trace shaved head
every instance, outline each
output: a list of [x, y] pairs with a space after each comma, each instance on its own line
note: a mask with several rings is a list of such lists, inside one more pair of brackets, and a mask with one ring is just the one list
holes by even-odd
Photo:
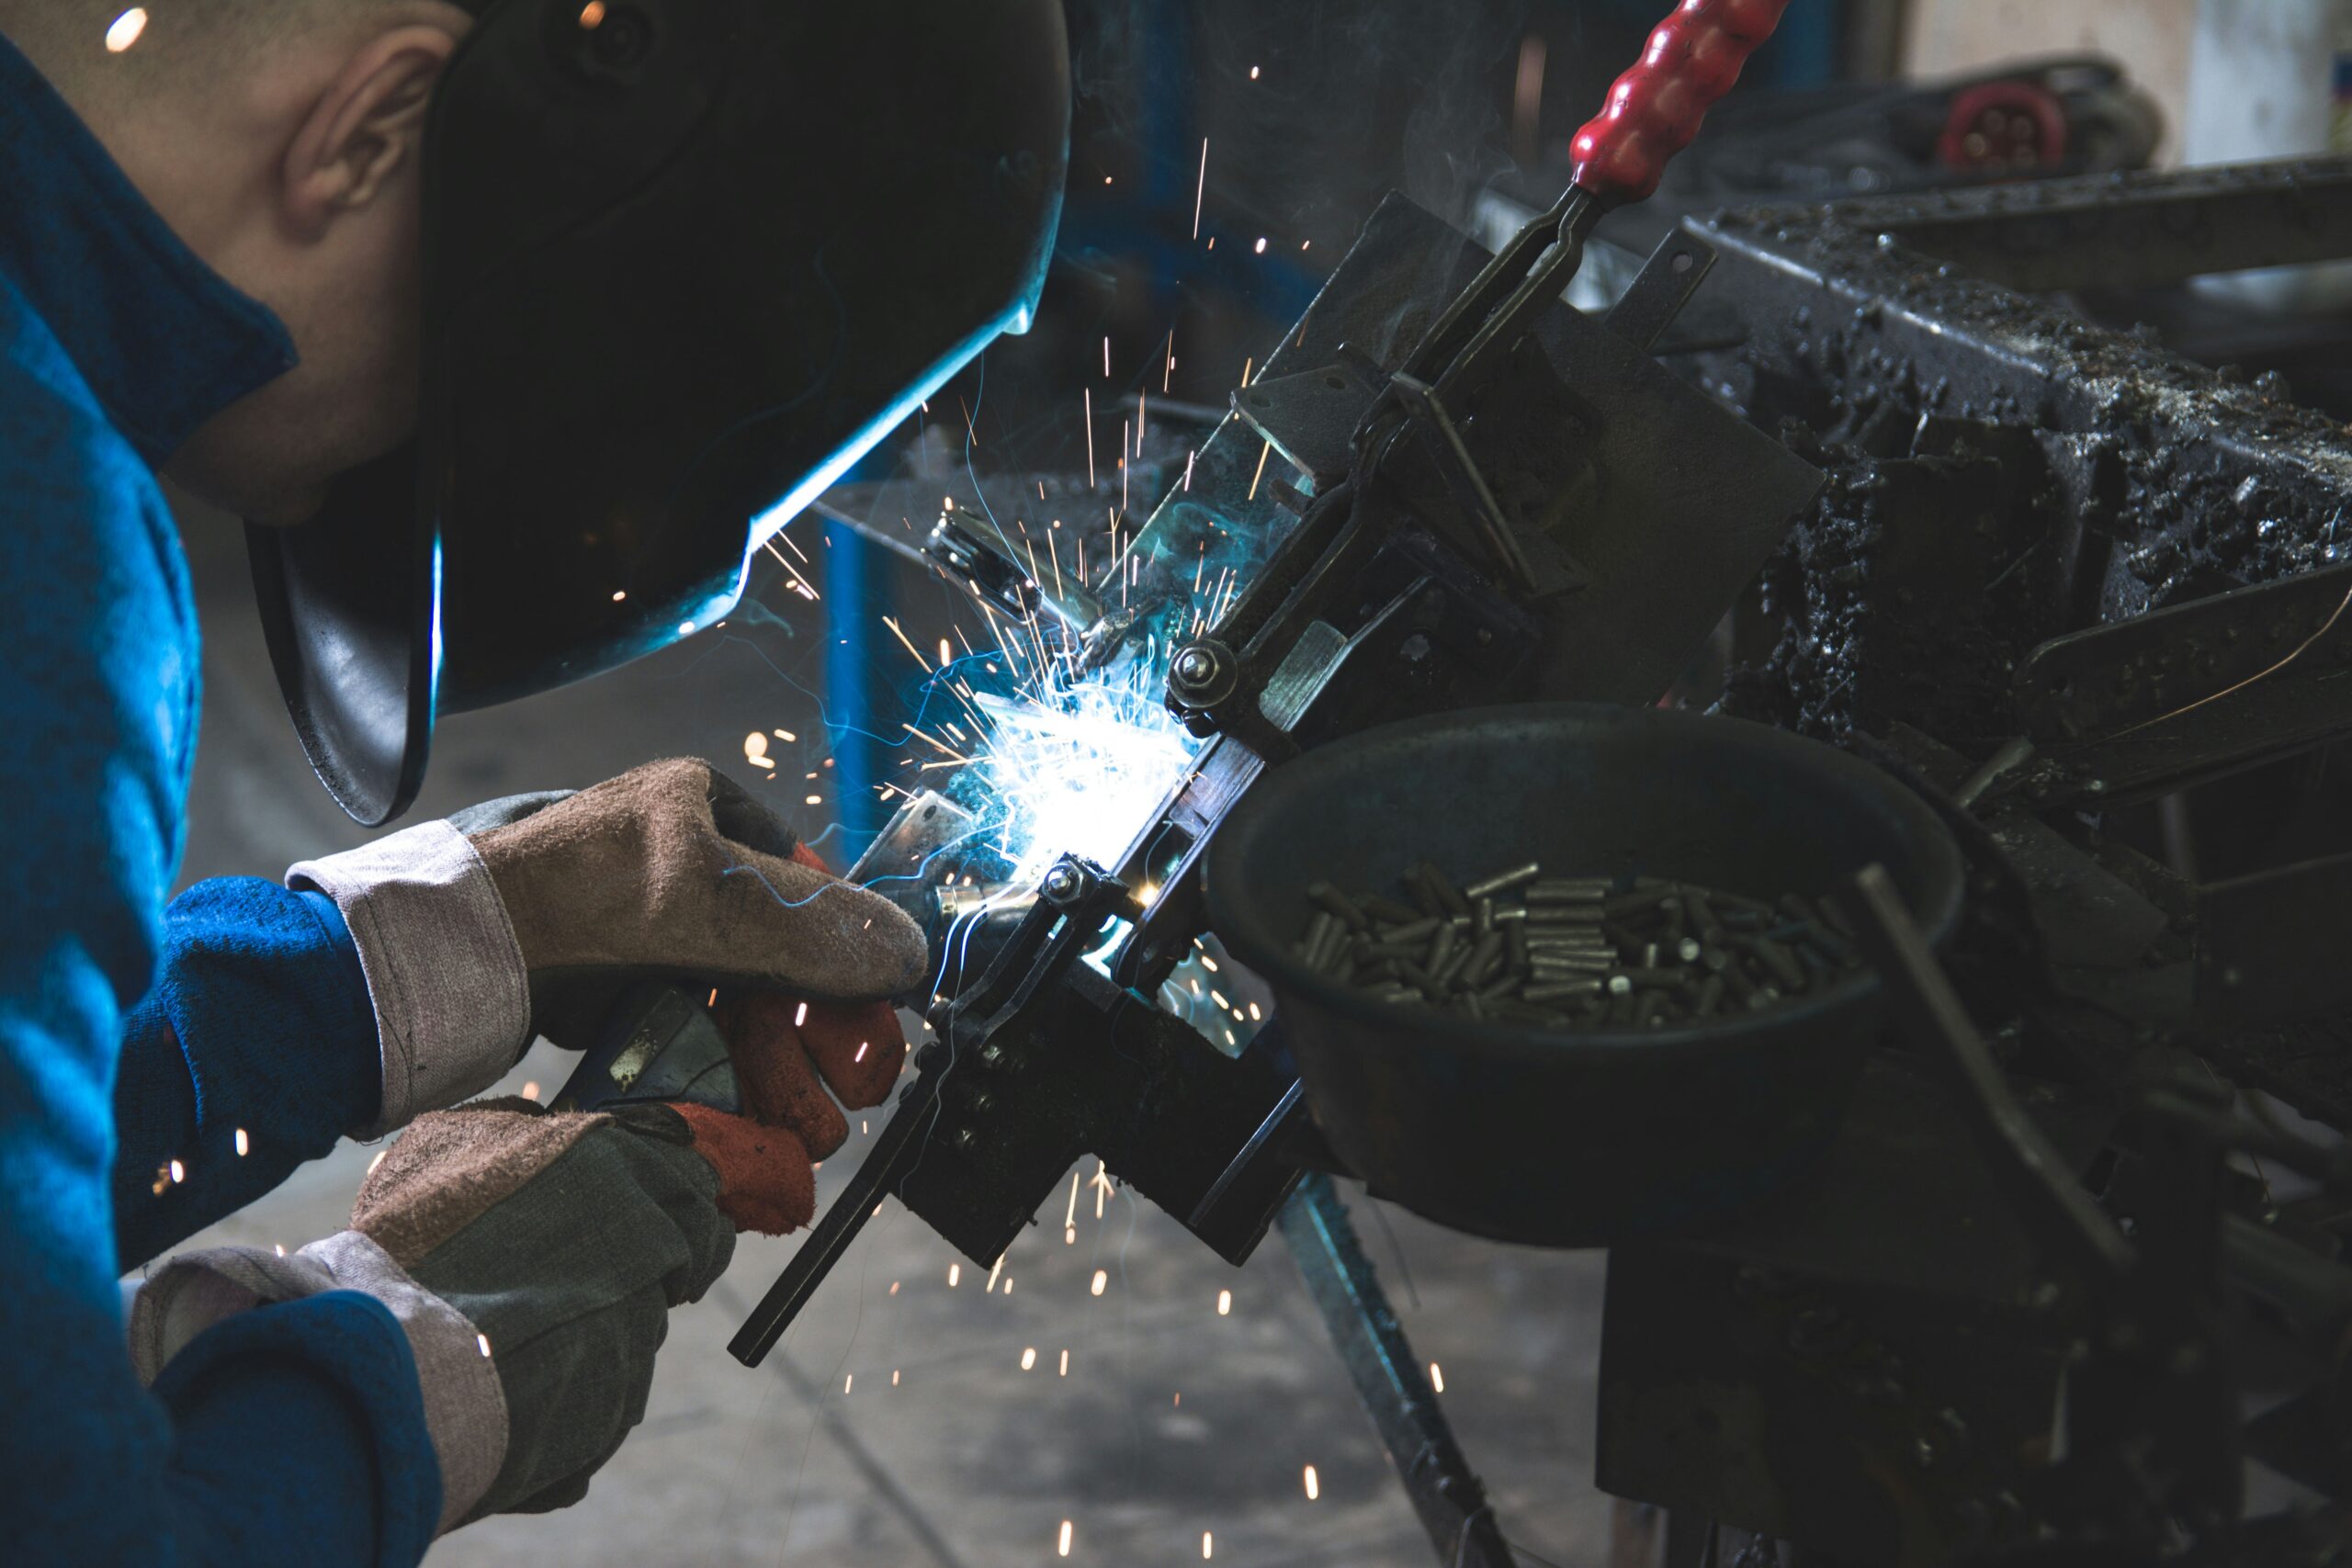
[[472, 24], [469, 9], [440, 0], [0, 0], [0, 30], [43, 73], [180, 240], [232, 285], [272, 309], [292, 336], [300, 364], [206, 423], [164, 470], [203, 498], [259, 522], [297, 523], [314, 510], [334, 477], [395, 447], [414, 429], [421, 346], [420, 169], [426, 115], [442, 70]]
[[266, 68], [269, 57], [289, 43], [355, 40], [391, 20], [430, 16], [446, 8], [427, 0], [144, 0], [135, 6], [127, 0], [0, 0], [0, 31], [38, 62], [53, 84], [77, 102], [94, 94], [139, 93], [209, 81], [217, 87], [223, 73]]

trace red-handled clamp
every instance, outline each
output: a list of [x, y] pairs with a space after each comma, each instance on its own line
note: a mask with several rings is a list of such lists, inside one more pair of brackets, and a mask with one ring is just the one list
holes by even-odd
[[[1442, 407], [1473, 384], [1517, 342], [1535, 310], [1560, 294], [1580, 264], [1584, 243], [1605, 209], [1654, 192], [1667, 162], [1694, 138], [1707, 110], [1732, 87], [1749, 56], [1772, 32], [1790, 0], [1685, 0], [1650, 36], [1641, 61], [1614, 83], [1603, 111], [1575, 138], [1576, 173], [1556, 204], [1510, 241], [1425, 333], [1399, 372], [1429, 386]], [[1385, 416], [1376, 409], [1360, 440]]]
[[1656, 191], [1668, 162], [1693, 141], [1708, 110], [1731, 90], [1751, 53], [1771, 35], [1790, 0], [1685, 0], [1651, 33], [1640, 61], [1615, 80], [1600, 113], [1580, 129], [1573, 141], [1574, 184], [1607, 207], [1646, 198]]

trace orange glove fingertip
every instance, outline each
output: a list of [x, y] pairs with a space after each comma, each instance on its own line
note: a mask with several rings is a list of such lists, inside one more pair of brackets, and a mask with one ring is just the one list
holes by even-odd
[[806, 1146], [790, 1132], [690, 1102], [673, 1106], [688, 1125], [694, 1149], [718, 1175], [718, 1207], [738, 1228], [779, 1236], [808, 1224], [814, 1214], [814, 1167]]

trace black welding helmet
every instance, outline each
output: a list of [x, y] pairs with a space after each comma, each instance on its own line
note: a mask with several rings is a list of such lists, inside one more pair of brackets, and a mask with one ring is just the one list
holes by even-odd
[[1059, 212], [1068, 142], [1069, 65], [1058, 0], [475, 0], [477, 25], [447, 66], [424, 142], [424, 376], [419, 434], [402, 450], [343, 477], [321, 515], [295, 528], [248, 530], [270, 653], [310, 761], [345, 810], [373, 826], [404, 811], [421, 784], [435, 713], [487, 705], [564, 684], [667, 644], [727, 615], [744, 585], [751, 553], [1000, 333], [1025, 331], [1037, 299]]

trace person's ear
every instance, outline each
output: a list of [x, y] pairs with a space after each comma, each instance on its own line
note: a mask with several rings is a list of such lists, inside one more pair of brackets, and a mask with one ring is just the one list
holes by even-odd
[[409, 25], [377, 35], [357, 51], [314, 101], [284, 155], [282, 169], [283, 209], [288, 225], [306, 240], [319, 238], [337, 217], [375, 202], [407, 159], [416, 157], [435, 84], [458, 39], [449, 31], [429, 25]]

